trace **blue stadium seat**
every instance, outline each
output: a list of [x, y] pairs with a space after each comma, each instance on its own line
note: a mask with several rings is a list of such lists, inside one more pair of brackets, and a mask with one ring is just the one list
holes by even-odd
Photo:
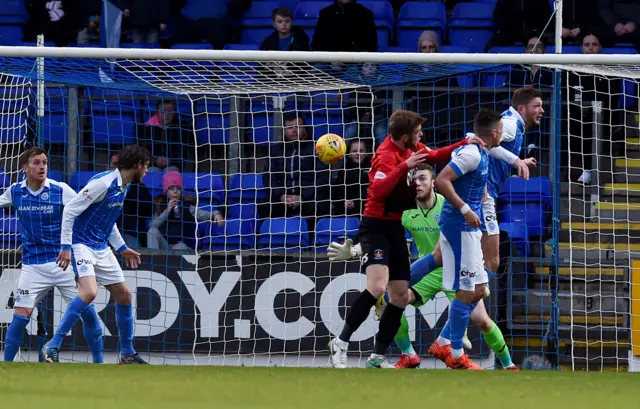
[[[63, 181], [63, 172], [58, 170], [50, 170], [52, 169], [48, 170], [47, 175], [48, 178], [57, 181]], [[21, 180], [19, 176], [18, 180]]]
[[379, 47], [383, 47], [388, 45], [393, 35], [394, 19], [394, 13], [392, 5], [387, 1], [361, 1], [360, 4], [373, 12], [376, 28]]
[[[4, 190], [11, 186], [11, 176], [4, 171], [4, 170], [0, 169], [0, 192], [4, 192]], [[18, 179], [19, 181], [23, 179]]]
[[161, 47], [159, 43], [121, 43], [119, 48], [138, 49], [160, 49]]
[[225, 199], [224, 177], [219, 173], [192, 173], [186, 172], [182, 174], [183, 178], [183, 185], [184, 193], [196, 195], [196, 186], [197, 188], [197, 196], [200, 198], [211, 198], [213, 204], [219, 204], [224, 203]]
[[505, 67], [495, 68], [486, 72], [481, 72], [481, 86], [483, 87], [500, 88], [509, 86], [509, 82], [511, 69], [510, 65]]
[[117, 110], [112, 108], [109, 103], [92, 102], [92, 120], [93, 142], [96, 144], [114, 144], [123, 145], [135, 143], [136, 137], [135, 130], [136, 126], [135, 109], [132, 107], [122, 106]]
[[294, 23], [303, 29], [308, 35], [310, 39], [312, 39], [319, 14], [322, 9], [329, 6], [334, 2], [330, 1], [305, 1], [300, 3], [299, 3], [294, 12]]
[[440, 52], [443, 53], [470, 53], [471, 51], [468, 47], [460, 46], [444, 45], [440, 47]]
[[333, 217], [329, 218], [323, 218], [319, 220], [316, 226], [315, 237], [315, 246], [325, 246], [334, 241], [342, 241], [346, 238], [352, 238], [357, 234], [360, 222], [359, 218], [349, 217]]
[[400, 46], [388, 46], [384, 47], [380, 47], [379, 52], [405, 53], [416, 52], [418, 52], [417, 51], [416, 47]]
[[92, 177], [98, 173], [93, 171], [77, 171], [71, 175], [68, 183], [70, 187], [77, 191], [77, 192], [81, 190], [89, 181]]
[[627, 54], [634, 55], [639, 53], [633, 48], [621, 47], [618, 47], [614, 48], [602, 48], [601, 53], [604, 54]]
[[[27, 47], [35, 47], [37, 46], [37, 42], [31, 42], [25, 41], [20, 45]], [[44, 47], [55, 47], [55, 43], [53, 42], [44, 42]]]
[[509, 236], [509, 241], [515, 245], [519, 252], [519, 257], [527, 257], [530, 252], [530, 245], [528, 228], [527, 224], [519, 222], [508, 222], [504, 223], [500, 223], [499, 226], [500, 230], [506, 232]]
[[263, 174], [259, 173], [250, 173], [248, 174], [234, 174], [231, 178], [229, 185], [229, 192], [228, 196], [230, 199], [245, 203], [255, 202], [260, 199], [266, 198], [268, 193], [267, 189], [264, 188], [263, 179]]
[[156, 197], [161, 195], [165, 192], [163, 192], [162, 178], [163, 172], [149, 172], [144, 176], [143, 182], [148, 188], [152, 197]]
[[438, 33], [441, 44], [443, 41], [446, 29], [446, 10], [445, 5], [441, 2], [425, 2], [411, 1], [403, 4], [399, 12], [397, 24], [396, 28], [397, 32], [397, 41], [400, 46], [405, 47], [412, 47], [416, 52], [418, 49], [418, 39], [421, 33], [425, 30], [432, 30]]
[[225, 144], [229, 143], [230, 131], [230, 118], [229, 114], [230, 110], [229, 102], [209, 99], [205, 102], [198, 102], [195, 107], [195, 130], [198, 143], [203, 144]]
[[2, 230], [0, 233], [0, 244], [4, 249], [11, 248], [15, 248], [19, 247], [21, 243], [21, 239], [19, 222], [17, 217], [11, 216], [3, 215], [2, 220]]
[[260, 44], [258, 43], [255, 43], [251, 44], [229, 44], [225, 45], [224, 50], [259, 50], [260, 48]]
[[19, 25], [9, 24], [0, 24], [0, 45], [10, 46], [15, 45], [20, 45], [23, 40], [23, 27]]
[[551, 208], [551, 187], [549, 179], [545, 177], [533, 177], [528, 181], [515, 176], [506, 180], [499, 198], [498, 219], [504, 223], [515, 223], [526, 224], [530, 235], [542, 236], [547, 230], [547, 216]]
[[22, 19], [16, 22], [18, 24], [26, 24], [28, 16], [25, 7], [24, 0], [2, 0], [2, 8], [0, 8], [0, 16], [20, 16]]
[[202, 238], [199, 242], [199, 247], [205, 250], [216, 251], [248, 250], [255, 247], [255, 231], [250, 221], [232, 219], [226, 220], [224, 226], [219, 226], [214, 222], [206, 222], [198, 223], [198, 227], [199, 233]]
[[[562, 54], [582, 54], [582, 51], [580, 46], [574, 45], [563, 45], [562, 50]], [[546, 49], [546, 53], [549, 54], [554, 54], [555, 52], [555, 46], [547, 46]]]
[[213, 46], [209, 43], [177, 43], [172, 46], [172, 49], [178, 49], [199, 50], [212, 50]]
[[488, 53], [503, 54], [522, 54], [526, 52], [525, 46], [521, 45], [517, 45], [515, 46], [507, 46], [491, 47], [488, 51]]
[[46, 88], [45, 99], [44, 131], [42, 140], [44, 143], [61, 144], [66, 143], [67, 120], [66, 115], [67, 110], [66, 108], [68, 92], [65, 88]]
[[452, 16], [448, 24], [448, 36], [450, 44], [453, 45], [469, 47], [472, 52], [482, 53], [488, 41], [493, 35], [494, 26], [493, 17], [493, 11], [496, 4], [488, 3], [458, 3], [454, 8]]
[[308, 247], [310, 243], [308, 225], [306, 219], [299, 217], [292, 217], [290, 218], [278, 218], [266, 219], [262, 224], [258, 240], [258, 247], [262, 248], [281, 249], [285, 248], [289, 250], [300, 250], [301, 248]]
[[632, 80], [622, 79], [623, 92], [621, 96], [619, 104], [626, 109], [629, 109], [638, 107], [638, 101], [637, 84]]

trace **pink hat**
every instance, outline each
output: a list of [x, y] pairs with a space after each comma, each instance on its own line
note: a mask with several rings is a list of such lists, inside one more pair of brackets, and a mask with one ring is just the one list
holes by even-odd
[[163, 178], [163, 190], [165, 194], [166, 194], [170, 186], [179, 186], [182, 190], [183, 186], [183, 182], [181, 173], [175, 170], [171, 170], [164, 173]]

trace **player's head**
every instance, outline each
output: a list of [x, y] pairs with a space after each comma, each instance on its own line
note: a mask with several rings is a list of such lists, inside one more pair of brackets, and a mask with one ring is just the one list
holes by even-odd
[[415, 148], [420, 141], [423, 134], [422, 131], [422, 126], [425, 121], [425, 119], [415, 112], [398, 109], [392, 114], [389, 120], [389, 133], [394, 141], [402, 142], [405, 148]]
[[149, 165], [153, 159], [151, 153], [144, 147], [137, 145], [129, 145], [118, 152], [116, 166], [119, 171], [132, 171], [132, 176], [131, 183], [137, 183], [141, 182], [147, 171]]
[[544, 112], [541, 92], [530, 86], [516, 89], [513, 95], [511, 105], [520, 115], [524, 120], [527, 127], [541, 124], [540, 121]]
[[491, 147], [499, 145], [502, 134], [503, 127], [502, 118], [500, 114], [492, 110], [481, 108], [476, 114], [474, 120], [474, 131], [477, 136], [482, 138], [489, 147]]
[[45, 180], [47, 176], [48, 164], [48, 160], [46, 151], [38, 147], [33, 147], [26, 149], [20, 157], [19, 164], [25, 174], [28, 181], [39, 181], [41, 182]]
[[272, 16], [272, 20], [273, 26], [279, 34], [285, 35], [291, 33], [292, 29], [293, 21], [293, 14], [289, 8], [285, 7], [278, 7], [273, 10]]
[[414, 180], [416, 184], [416, 199], [420, 201], [428, 201], [431, 197], [433, 193], [433, 183], [435, 175], [434, 169], [430, 164], [422, 163], [417, 166], [414, 176]]
[[283, 115], [284, 135], [285, 141], [294, 141], [303, 140], [307, 139], [307, 133], [306, 124], [304, 118], [293, 112]]

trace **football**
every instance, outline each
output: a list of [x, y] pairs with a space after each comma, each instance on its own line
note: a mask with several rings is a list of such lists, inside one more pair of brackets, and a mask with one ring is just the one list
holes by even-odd
[[329, 133], [324, 135], [317, 140], [315, 146], [316, 154], [321, 161], [326, 164], [334, 164], [340, 161], [344, 156], [346, 152], [346, 144], [342, 137], [338, 135]]

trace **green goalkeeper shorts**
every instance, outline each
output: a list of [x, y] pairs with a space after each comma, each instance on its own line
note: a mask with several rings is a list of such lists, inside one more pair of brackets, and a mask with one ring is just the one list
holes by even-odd
[[449, 290], [445, 290], [443, 287], [443, 268], [438, 268], [425, 276], [425, 277], [413, 286], [411, 288], [415, 296], [416, 300], [412, 305], [415, 307], [421, 307], [434, 297], [438, 292], [444, 292], [450, 302], [452, 301], [455, 296], [455, 291]]

